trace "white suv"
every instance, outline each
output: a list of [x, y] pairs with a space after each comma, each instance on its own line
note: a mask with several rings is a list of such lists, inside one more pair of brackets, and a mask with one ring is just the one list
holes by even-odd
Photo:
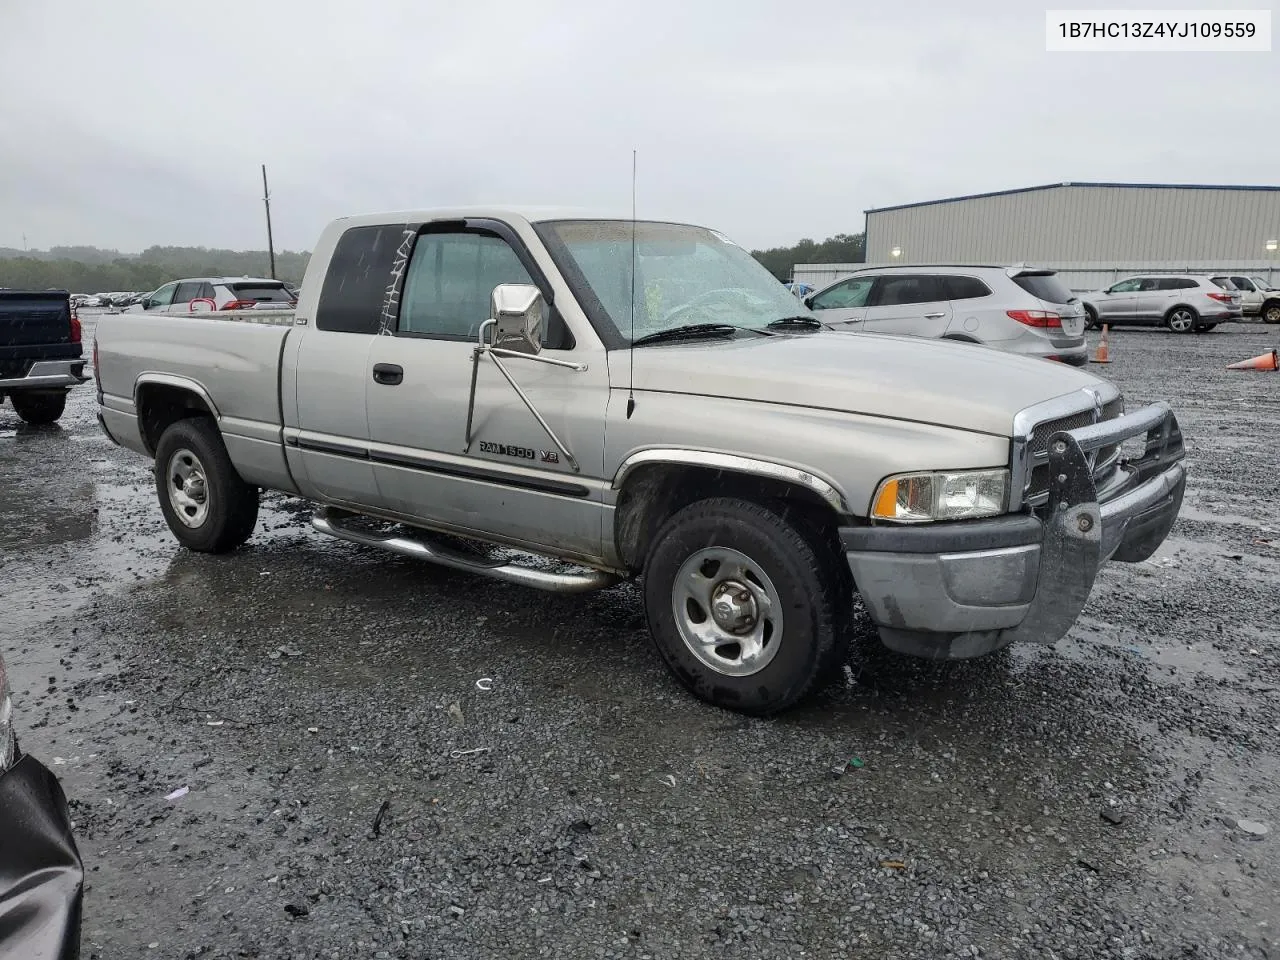
[[1241, 296], [1232, 283], [1224, 277], [1214, 279], [1204, 276], [1185, 274], [1152, 275], [1125, 278], [1105, 290], [1084, 294], [1090, 324], [1165, 326], [1174, 333], [1203, 333], [1213, 330], [1218, 323], [1242, 319]]
[[1082, 365], [1088, 361], [1084, 337], [1085, 315], [1082, 303], [1051, 270], [1027, 267], [915, 265], [864, 269], [805, 298], [805, 303], [820, 319], [839, 330], [936, 338], [979, 344], [1012, 353]]
[[248, 277], [187, 278], [169, 283], [145, 296], [127, 312], [149, 312], [166, 314], [248, 309], [261, 310], [293, 310], [297, 301], [283, 281]]

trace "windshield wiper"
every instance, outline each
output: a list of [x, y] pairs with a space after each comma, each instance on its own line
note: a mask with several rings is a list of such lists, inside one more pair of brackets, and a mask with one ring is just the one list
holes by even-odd
[[802, 315], [779, 318], [765, 325], [770, 329], [798, 328], [799, 327], [815, 329], [826, 329], [827, 325], [815, 317]]
[[719, 323], [701, 323], [680, 326], [644, 335], [632, 341], [632, 346], [638, 346], [647, 344], [686, 339], [695, 339], [707, 337], [722, 337], [734, 335], [743, 329], [729, 324]]

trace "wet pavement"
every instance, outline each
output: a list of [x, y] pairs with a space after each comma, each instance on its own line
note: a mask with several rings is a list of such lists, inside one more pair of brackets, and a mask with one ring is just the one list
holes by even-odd
[[11, 671], [21, 742], [60, 775], [72, 805], [87, 870], [85, 958], [547, 957], [1274, 957], [1280, 954], [1280, 640], [1275, 621], [1280, 592], [1280, 374], [1224, 372], [1225, 364], [1275, 345], [1280, 329], [1234, 324], [1202, 337], [1113, 330], [1111, 366], [1131, 405], [1166, 397], [1176, 404], [1192, 470], [1186, 508], [1167, 544], [1148, 563], [1107, 566], [1080, 622], [1056, 649], [1016, 648], [982, 661], [939, 665], [896, 658], [867, 635], [838, 688], [778, 720], [751, 720], [694, 702], [668, 676], [647, 643], [634, 587], [579, 597], [552, 597], [326, 539], [308, 529], [306, 504], [268, 494], [255, 538], [237, 553], [215, 558], [181, 551], [165, 529], [146, 462], [103, 438], [93, 418], [93, 384], [77, 389], [59, 426], [36, 430], [0, 407], [0, 642]]

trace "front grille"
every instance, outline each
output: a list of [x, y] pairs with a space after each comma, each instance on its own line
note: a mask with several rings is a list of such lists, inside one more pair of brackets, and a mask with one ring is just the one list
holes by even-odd
[[[1060, 431], [1068, 431], [1091, 425], [1095, 422], [1093, 409], [1036, 424], [1029, 442], [1030, 461], [1032, 465], [1026, 497], [1033, 502], [1047, 495], [1049, 487], [1048, 445], [1050, 436]], [[1096, 481], [1107, 477], [1114, 467], [1119, 451], [1118, 445], [1111, 445], [1097, 450], [1094, 477]], [[1118, 397], [1103, 406], [1101, 421], [1116, 419], [1123, 413], [1123, 399]]]

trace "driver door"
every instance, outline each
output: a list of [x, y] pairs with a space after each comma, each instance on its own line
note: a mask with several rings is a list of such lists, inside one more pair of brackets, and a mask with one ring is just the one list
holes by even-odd
[[876, 277], [859, 275], [839, 282], [815, 294], [806, 302], [812, 311], [823, 321], [844, 332], [860, 330], [866, 315], [868, 300]]
[[519, 358], [502, 358], [506, 369], [580, 465], [576, 472], [491, 360], [484, 356], [477, 367], [472, 444], [467, 447], [466, 426], [474, 354], [482, 323], [489, 318], [492, 289], [502, 283], [533, 284], [530, 252], [485, 229], [455, 225], [423, 231], [414, 244], [394, 327], [373, 338], [367, 361], [366, 405], [370, 435], [370, 455], [382, 507], [399, 515], [528, 546], [591, 558], [601, 557], [603, 504], [604, 420], [609, 391], [606, 355], [600, 344], [574, 344], [562, 322], [549, 322], [543, 355], [587, 365], [584, 372]]
[[1119, 323], [1133, 318], [1136, 308], [1142, 282], [1141, 278], [1131, 278], [1115, 284], [1106, 291], [1106, 296], [1100, 298], [1095, 305], [1101, 322]]

